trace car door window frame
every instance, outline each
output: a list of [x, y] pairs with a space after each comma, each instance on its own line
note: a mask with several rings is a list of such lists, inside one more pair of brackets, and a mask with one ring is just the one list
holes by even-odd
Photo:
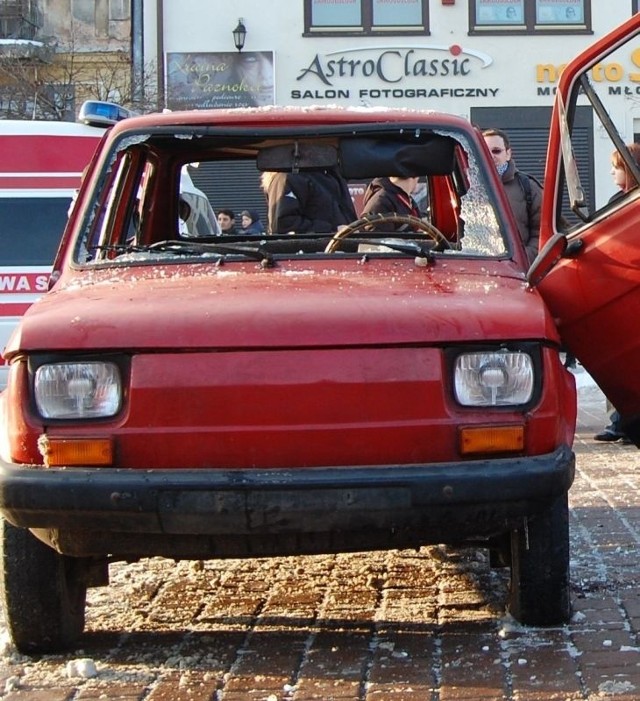
[[[581, 188], [578, 171], [571, 142], [571, 135], [580, 96], [587, 100], [604, 131], [621, 155], [640, 184], [640, 170], [627, 150], [625, 143], [606, 108], [593, 88], [587, 74], [593, 67], [640, 35], [640, 23], [635, 15], [630, 20], [614, 30], [568, 64], [561, 77], [557, 92], [550, 133], [550, 145], [546, 167], [546, 182], [541, 227], [541, 249], [529, 272], [529, 281], [536, 286], [553, 267], [558, 258], [558, 251], [562, 248], [560, 255], [567, 258], [580, 252], [580, 232], [610, 207], [617, 206], [607, 203], [590, 211], [580, 196]], [[567, 188], [572, 191], [581, 224], [569, 229], [562, 219], [561, 214], [563, 202], [567, 196]], [[566, 246], [558, 244], [557, 237], [569, 236], [569, 241]], [[555, 226], [550, 226], [552, 219]]]

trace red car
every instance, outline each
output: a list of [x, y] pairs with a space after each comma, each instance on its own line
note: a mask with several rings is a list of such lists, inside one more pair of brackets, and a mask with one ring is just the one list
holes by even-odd
[[[553, 118], [544, 206], [546, 247], [526, 279], [526, 256], [493, 164], [480, 133], [465, 120], [449, 115], [409, 110], [262, 108], [148, 115], [125, 120], [111, 130], [93, 160], [58, 251], [50, 291], [29, 309], [5, 350], [10, 382], [0, 401], [0, 510], [2, 514], [2, 591], [9, 630], [18, 649], [25, 652], [56, 650], [72, 644], [83, 630], [86, 587], [108, 584], [108, 563], [151, 556], [193, 559], [362, 551], [442, 543], [489, 548], [492, 563], [512, 569], [508, 610], [525, 625], [560, 624], [570, 617], [568, 495], [574, 474], [575, 384], [560, 360], [563, 348], [574, 350], [600, 382], [615, 361], [605, 358], [607, 337], [587, 351], [572, 312], [580, 301], [564, 290], [565, 278], [598, 271], [600, 219], [590, 219], [575, 202], [573, 220], [561, 215], [564, 184], [575, 186], [575, 169], [566, 171], [570, 125], [562, 111]], [[208, 195], [216, 208], [216, 186], [235, 172], [255, 184], [267, 172], [286, 178], [332, 172], [344, 181], [364, 182], [376, 176], [420, 176], [425, 196], [424, 217], [372, 216], [332, 230], [290, 230], [258, 236], [186, 230], [181, 223], [180, 175], [195, 168], [207, 175]], [[603, 384], [621, 410], [632, 417], [636, 390], [627, 400], [612, 382]], [[621, 236], [632, 238], [622, 202], [606, 221], [619, 217]], [[558, 93], [566, 98], [578, 87], [568, 67]], [[627, 27], [638, 32], [640, 17]]]

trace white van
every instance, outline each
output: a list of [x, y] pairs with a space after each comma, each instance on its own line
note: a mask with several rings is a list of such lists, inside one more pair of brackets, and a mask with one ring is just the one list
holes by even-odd
[[[7, 368], [1, 354], [11, 333], [26, 310], [47, 288], [52, 264], [75, 195], [80, 184], [83, 171], [89, 162], [105, 130], [118, 121], [134, 114], [116, 104], [89, 100], [82, 105], [77, 123], [63, 122], [8, 120], [0, 121], [0, 391], [6, 386]], [[181, 180], [181, 192], [190, 209], [183, 236], [192, 237], [221, 234], [215, 214], [205, 194], [195, 187], [185, 168]]]
[[[63, 122], [8, 120], [0, 121], [0, 354], [10, 334], [29, 305], [46, 290], [51, 267], [66, 220], [73, 195], [79, 186], [82, 174], [106, 128], [133, 113], [111, 103], [91, 101], [83, 104], [77, 123]], [[0, 390], [5, 386], [7, 370], [0, 356]]]

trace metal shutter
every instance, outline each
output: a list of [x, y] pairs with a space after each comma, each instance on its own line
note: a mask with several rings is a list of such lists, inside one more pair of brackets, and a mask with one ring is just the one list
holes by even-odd
[[190, 168], [189, 171], [195, 186], [206, 194], [215, 212], [222, 208], [232, 209], [236, 215], [236, 226], [241, 227], [240, 214], [243, 210], [257, 210], [265, 226], [267, 222], [267, 213], [266, 200], [260, 185], [260, 174], [252, 161], [229, 160], [214, 162], [202, 162], [198, 168]]

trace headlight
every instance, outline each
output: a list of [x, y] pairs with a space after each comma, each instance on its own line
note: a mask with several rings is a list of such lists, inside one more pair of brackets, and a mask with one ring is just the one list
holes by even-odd
[[464, 353], [457, 357], [454, 370], [454, 390], [457, 401], [464, 406], [504, 406], [525, 404], [531, 400], [534, 389], [534, 370], [531, 356], [521, 351], [496, 351], [494, 352], [484, 352]]
[[34, 385], [35, 399], [38, 410], [42, 417], [53, 419], [78, 419], [101, 418], [115, 415], [121, 407], [122, 389], [119, 369], [116, 364], [109, 362], [69, 362], [43, 365], [36, 370]]

